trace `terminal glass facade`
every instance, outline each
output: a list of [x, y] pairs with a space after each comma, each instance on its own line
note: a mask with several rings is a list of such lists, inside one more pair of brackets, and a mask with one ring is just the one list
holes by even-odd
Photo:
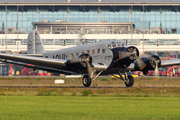
[[[64, 20], [67, 22], [103, 22], [101, 21], [108, 22], [135, 22], [135, 29], [127, 30], [123, 30], [115, 31], [111, 34], [127, 34], [132, 32], [134, 34], [143, 34], [143, 32], [146, 34], [180, 34], [180, 9], [176, 6], [144, 6], [146, 7], [140, 6], [118, 6], [114, 7], [110, 6], [102, 6], [98, 7], [94, 6], [18, 6], [20, 7], [14, 6], [7, 6], [7, 8], [4, 6], [0, 6], [0, 16], [1, 14], [0, 21], [1, 29], [2, 31], [7, 29], [8, 33], [14, 34], [19, 31], [20, 34], [27, 33], [31, 31], [33, 26], [31, 22], [41, 22], [45, 19], [51, 22], [55, 22], [58, 20]], [[74, 32], [74, 34], [78, 34], [78, 32]]]

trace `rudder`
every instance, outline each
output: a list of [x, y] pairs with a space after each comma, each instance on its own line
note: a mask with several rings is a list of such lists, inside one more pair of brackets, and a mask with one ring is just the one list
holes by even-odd
[[27, 54], [35, 54], [44, 53], [45, 51], [44, 47], [42, 43], [42, 41], [38, 32], [39, 31], [33, 30], [35, 31], [30, 32], [28, 36], [27, 43]]

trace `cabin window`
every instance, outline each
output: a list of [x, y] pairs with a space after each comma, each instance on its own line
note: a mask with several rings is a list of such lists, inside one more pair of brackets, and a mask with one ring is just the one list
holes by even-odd
[[89, 54], [89, 50], [86, 50], [86, 53]]
[[79, 53], [76, 53], [76, 56], [79, 56]]
[[91, 52], [91, 54], [95, 54], [95, 49], [92, 49]]
[[45, 56], [45, 58], [48, 58], [48, 56]]
[[102, 53], [105, 53], [105, 49], [102, 49]]
[[100, 53], [100, 49], [97, 49], [97, 53]]
[[61, 54], [59, 54], [59, 59], [61, 59]]
[[74, 54], [70, 54], [70, 59], [74, 57]]

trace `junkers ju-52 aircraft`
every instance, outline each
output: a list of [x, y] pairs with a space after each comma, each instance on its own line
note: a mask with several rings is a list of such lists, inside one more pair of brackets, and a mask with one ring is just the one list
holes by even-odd
[[[20, 65], [31, 68], [35, 69], [39, 69], [51, 72], [56, 72], [68, 75], [73, 74], [80, 74], [84, 75], [82, 82], [85, 87], [89, 87], [92, 81], [96, 79], [100, 75], [115, 74], [119, 74], [121, 80], [122, 79], [127, 87], [132, 87], [134, 83], [134, 78], [130, 75], [127, 74], [127, 72], [136, 71], [141, 71], [145, 74], [147, 74], [149, 70], [154, 70], [157, 72], [159, 67], [162, 67], [174, 65], [180, 65], [180, 59], [175, 59], [171, 60], [163, 61], [157, 56], [153, 55], [146, 57], [139, 58], [139, 51], [136, 47], [132, 46], [127, 47], [126, 44], [120, 42], [112, 41], [96, 42], [94, 43], [81, 45], [69, 48], [57, 50], [55, 51], [45, 52], [42, 42], [39, 35], [38, 31], [33, 31], [28, 35], [27, 44], [27, 55], [22, 55], [8, 54], [0, 53], [0, 58], [2, 62]], [[122, 73], [124, 73], [125, 77], [122, 76]]]

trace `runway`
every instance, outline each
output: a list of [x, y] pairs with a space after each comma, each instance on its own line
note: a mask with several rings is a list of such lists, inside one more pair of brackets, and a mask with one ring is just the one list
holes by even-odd
[[114, 88], [129, 89], [139, 88], [154, 89], [169, 88], [169, 89], [176, 88], [180, 88], [180, 87], [127, 87], [129, 88], [125, 87], [119, 87], [109, 86], [105, 87], [107, 86], [92, 87], [77, 86], [0, 86], [0, 88], [71, 88], [86, 89], [110, 89]]

